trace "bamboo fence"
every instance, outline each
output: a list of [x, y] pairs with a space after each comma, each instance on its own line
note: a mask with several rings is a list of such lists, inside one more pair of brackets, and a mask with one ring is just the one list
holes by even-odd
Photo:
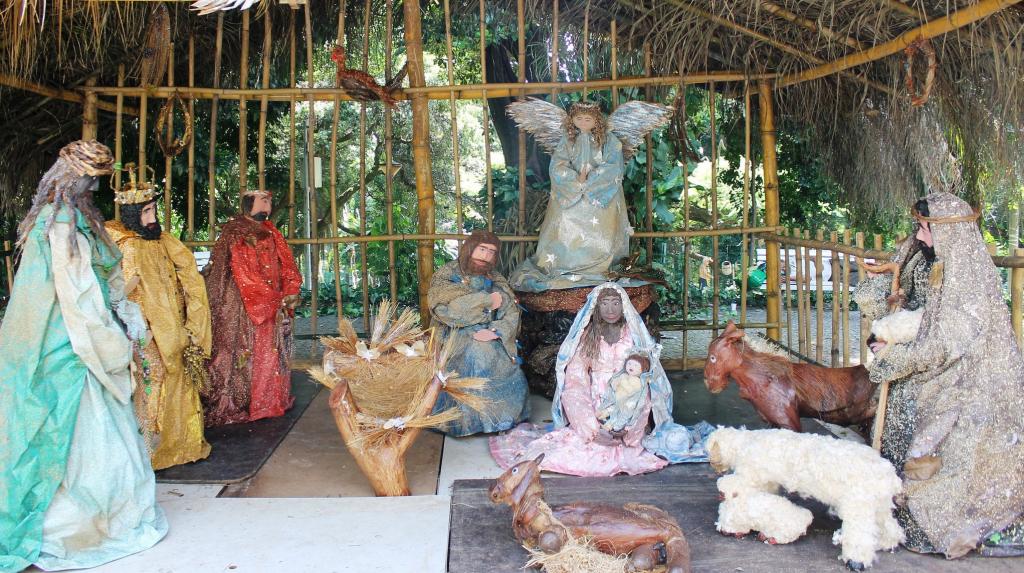
[[[275, 29], [288, 32], [288, 86], [271, 86], [274, 31], [268, 10], [263, 16], [262, 42], [255, 44], [262, 67], [259, 87], [249, 86], [250, 14], [217, 14], [214, 67], [205, 85], [196, 85], [194, 38], [180, 47], [188, 61], [188, 82], [175, 86], [173, 72], [164, 87], [126, 87], [124, 69], [119, 69], [117, 86], [86, 85], [70, 95], [83, 103], [83, 130], [96, 130], [97, 109], [112, 110], [115, 116], [114, 156], [121, 161], [125, 142], [137, 138], [139, 166], [146, 165], [148, 99], [185, 98], [190, 111], [209, 102], [210, 115], [207, 184], [207, 239], [198, 241], [195, 232], [196, 169], [194, 144], [189, 146], [187, 158], [186, 245], [196, 249], [212, 246], [220, 222], [234, 202], [218, 210], [217, 193], [227, 167], [217, 165], [218, 134], [225, 131], [217, 119], [222, 102], [237, 102], [240, 117], [247, 117], [249, 100], [259, 101], [259, 128], [255, 156], [257, 186], [266, 186], [267, 117], [274, 106], [288, 106], [288, 186], [286, 198], [288, 244], [305, 253], [306, 283], [312, 294], [309, 308], [314, 336], [318, 334], [320, 258], [329, 253], [338, 321], [344, 315], [342, 245], [357, 251], [362, 317], [370, 318], [368, 248], [371, 243], [387, 244], [390, 297], [398, 298], [396, 243], [416, 243], [420, 310], [426, 319], [426, 291], [432, 273], [434, 244], [466, 237], [460, 158], [459, 106], [478, 106], [482, 109], [487, 229], [494, 230], [494, 199], [490, 99], [543, 94], [556, 102], [559, 94], [609, 90], [616, 105], [620, 89], [635, 88], [649, 100], [669, 87], [679, 91], [690, 85], [706, 86], [710, 114], [711, 160], [710, 229], [692, 229], [690, 186], [685, 176], [680, 199], [685, 217], [679, 231], [654, 231], [652, 146], [648, 137], [645, 193], [633, 242], [641, 241], [649, 261], [653, 260], [655, 238], [681, 242], [683, 278], [669, 288], [680, 290], [684, 318], [689, 315], [692, 240], [710, 236], [714, 294], [710, 321], [679, 323], [684, 350], [692, 330], [711, 330], [714, 336], [723, 325], [718, 312], [721, 260], [719, 237], [740, 236], [740, 326], [766, 329], [767, 335], [786, 344], [819, 362], [848, 365], [864, 354], [866, 323], [861, 322], [860, 354], [851, 351], [850, 322], [851, 268], [862, 258], [881, 259], [892, 255], [881, 249], [881, 237], [873, 237], [873, 249], [864, 248], [864, 235], [844, 230], [780, 228], [773, 89], [777, 74], [750, 75], [733, 71], [653, 76], [651, 45], [619, 46], [618, 23], [612, 20], [608, 36], [592, 37], [589, 8], [584, 16], [582, 81], [562, 81], [559, 72], [559, 3], [554, 1], [550, 81], [526, 83], [526, 16], [523, 0], [517, 0], [519, 79], [514, 83], [487, 83], [485, 0], [480, 0], [479, 84], [456, 84], [452, 63], [452, 24], [449, 0], [443, 0], [447, 85], [425, 85], [420, 15], [414, 2], [404, 4], [404, 50], [408, 57], [409, 87], [395, 93], [396, 99], [411, 102], [394, 109], [383, 107], [385, 233], [370, 235], [367, 224], [368, 180], [373, 174], [365, 159], [368, 151], [367, 112], [379, 103], [354, 102], [341, 86], [317, 86], [313, 72], [314, 49], [308, 5], [293, 5], [286, 24]], [[742, 223], [737, 227], [721, 227], [718, 199], [718, 110], [722, 98], [743, 97], [745, 158], [751, 156], [753, 104], [758, 106], [766, 198], [760, 215], [751, 211], [751, 180], [754, 166], [747, 160], [743, 167]], [[455, 232], [436, 232], [428, 106], [430, 99], [449, 102], [450, 140], [453, 148]], [[395, 228], [394, 116], [411, 108], [418, 222], [414, 233]], [[340, 219], [349, 206], [338, 203], [344, 193], [338, 180], [339, 116], [344, 106], [358, 106], [359, 174], [355, 233], [343, 231]], [[330, 143], [329, 154], [329, 218], [319, 215], [315, 172], [317, 152], [318, 101], [331, 106]], [[751, 265], [750, 252], [757, 243], [765, 246], [767, 310], [763, 321], [748, 322], [746, 269]], [[1013, 326], [1020, 340], [1024, 307], [1024, 249], [992, 260], [999, 266], [1009, 268]], [[501, 237], [505, 242], [526, 243], [538, 240], [527, 227], [526, 141], [522, 133], [516, 143], [519, 151], [519, 197], [513, 234]], [[394, 24], [393, 0], [386, 0], [384, 75], [390, 79], [394, 71]], [[246, 121], [240, 123], [237, 143], [239, 192], [249, 187]], [[360, 68], [369, 72], [372, 2], [363, 1]], [[242, 50], [238, 62], [223, 62], [225, 18], [233, 18], [227, 30], [240, 30]], [[591, 44], [606, 42], [611, 62], [606, 78], [592, 78]], [[173, 158], [165, 159], [165, 221], [172, 215]], [[305, 44], [306, 86], [298, 86], [298, 40], [301, 26]], [[238, 64], [239, 87], [221, 86], [223, 67]], [[3, 255], [8, 290], [13, 276], [13, 253], [6, 243]], [[824, 293], [825, 253], [830, 254], [831, 303]], [[345, 43], [345, 3], [338, 17], [337, 43]], [[627, 64], [642, 61], [642, 76], [626, 76]], [[741, 91], [718, 90], [722, 82], [743, 82]], [[301, 132], [296, 124], [301, 107], [307, 109], [307, 124]], [[685, 98], [679, 98], [678, 113], [687, 124]], [[804, 26], [808, 25], [769, 7], [771, 13]], [[830, 328], [825, 330], [825, 313], [832, 309]], [[137, 122], [124, 122], [124, 116], [137, 116]], [[791, 259], [795, 262], [795, 276], [790, 277]], [[674, 366], [692, 365], [685, 359]]]

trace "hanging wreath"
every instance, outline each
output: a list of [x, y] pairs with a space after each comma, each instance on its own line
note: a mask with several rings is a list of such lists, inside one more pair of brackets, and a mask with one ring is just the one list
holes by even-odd
[[[160, 111], [155, 125], [156, 139], [164, 154], [169, 157], [174, 157], [180, 154], [189, 144], [193, 136], [192, 118], [186, 106], [176, 92], [166, 102]], [[184, 131], [180, 137], [174, 138], [173, 129], [168, 129], [170, 121], [173, 117], [175, 105], [180, 108], [183, 116]]]
[[[920, 107], [926, 103], [930, 95], [933, 85], [937, 63], [935, 51], [928, 39], [920, 38], [909, 45], [904, 51], [906, 58], [904, 65], [905, 73], [905, 84], [911, 98], [911, 106]], [[913, 75], [913, 61], [918, 52], [924, 53], [927, 63], [927, 68], [924, 86], [921, 92], [917, 92]]]

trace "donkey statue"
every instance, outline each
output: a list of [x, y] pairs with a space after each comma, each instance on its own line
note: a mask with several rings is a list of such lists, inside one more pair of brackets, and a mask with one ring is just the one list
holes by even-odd
[[844, 368], [829, 368], [812, 364], [797, 363], [780, 356], [754, 349], [743, 332], [731, 320], [723, 333], [710, 343], [704, 374], [705, 385], [711, 393], [716, 394], [724, 390], [730, 378], [738, 383], [740, 397], [750, 402], [764, 420], [774, 427], [801, 432], [799, 416], [814, 417], [830, 423], [844, 425], [864, 425], [873, 417], [876, 407], [874, 397], [875, 385], [870, 382], [867, 369], [861, 365]]
[[613, 555], [629, 555], [629, 571], [646, 571], [663, 562], [667, 573], [692, 573], [689, 546], [678, 523], [666, 512], [656, 507], [632, 503], [620, 507], [583, 502], [551, 507], [543, 501], [544, 490], [540, 478], [540, 464], [544, 457], [543, 453], [535, 459], [520, 462], [503, 473], [489, 489], [490, 499], [497, 504], [506, 503], [513, 509], [513, 532], [518, 542], [539, 548], [546, 553], [557, 553], [570, 538], [589, 537], [599, 551]]

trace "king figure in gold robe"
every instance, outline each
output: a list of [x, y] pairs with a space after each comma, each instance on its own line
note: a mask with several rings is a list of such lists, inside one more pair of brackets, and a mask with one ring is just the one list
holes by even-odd
[[121, 221], [106, 222], [106, 229], [123, 254], [122, 267], [130, 300], [139, 303], [151, 333], [147, 345], [137, 349], [133, 370], [135, 389], [133, 396], [139, 425], [150, 453], [153, 468], [157, 470], [206, 458], [211, 450], [204, 437], [203, 411], [198, 391], [204, 382], [204, 360], [209, 357], [211, 348], [211, 320], [205, 285], [192, 254], [178, 239], [162, 230], [157, 215], [158, 198], [151, 184], [139, 183], [132, 173], [131, 182], [118, 192], [116, 200], [121, 206]]

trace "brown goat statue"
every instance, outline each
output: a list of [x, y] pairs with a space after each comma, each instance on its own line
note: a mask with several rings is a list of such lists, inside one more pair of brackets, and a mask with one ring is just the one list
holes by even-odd
[[831, 368], [810, 364], [793, 362], [785, 358], [755, 350], [745, 338], [745, 333], [730, 321], [723, 333], [710, 343], [704, 374], [705, 385], [714, 395], [725, 389], [730, 378], [738, 384], [740, 397], [751, 403], [762, 418], [772, 426], [801, 432], [800, 416], [818, 418], [826, 422], [843, 425], [864, 425], [874, 416], [876, 405], [874, 398], [875, 386], [870, 382], [867, 369], [861, 365], [844, 368]]
[[570, 538], [589, 538], [599, 551], [612, 555], [629, 555], [628, 571], [646, 571], [663, 562], [667, 573], [692, 573], [689, 546], [678, 523], [666, 512], [656, 507], [630, 503], [620, 507], [584, 502], [550, 507], [543, 500], [544, 489], [540, 479], [540, 464], [544, 457], [543, 453], [535, 459], [520, 462], [503, 473], [489, 489], [490, 499], [497, 504], [506, 503], [513, 509], [513, 532], [518, 542], [539, 548], [546, 553], [557, 553]]

